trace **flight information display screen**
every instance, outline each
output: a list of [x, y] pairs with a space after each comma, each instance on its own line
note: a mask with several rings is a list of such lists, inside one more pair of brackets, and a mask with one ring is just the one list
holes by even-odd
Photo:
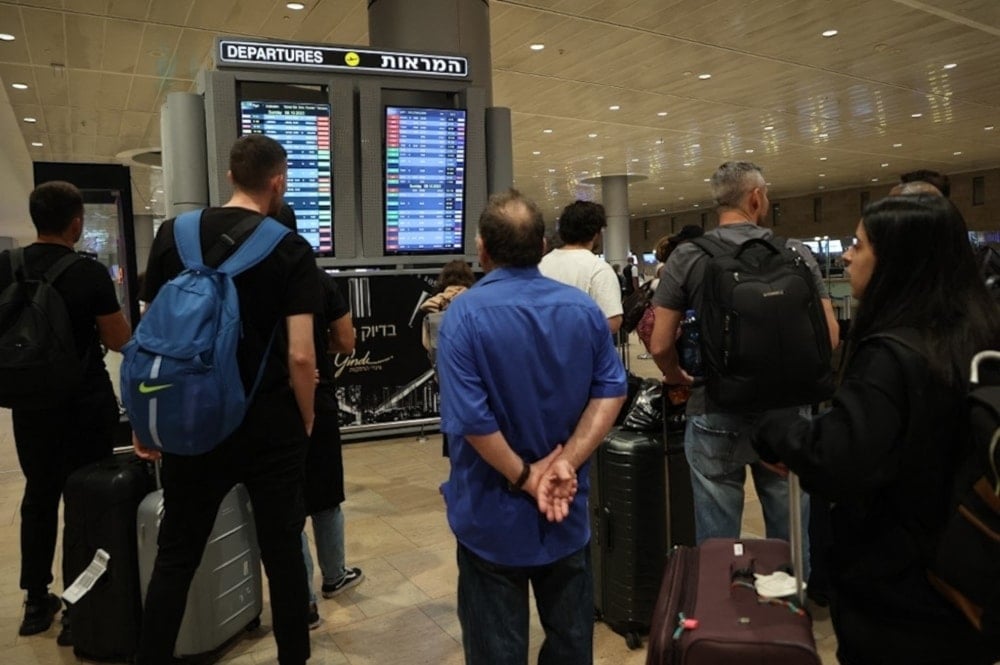
[[388, 106], [385, 110], [385, 254], [399, 254], [463, 253], [464, 245], [464, 226], [466, 110]]
[[329, 104], [281, 101], [240, 101], [240, 135], [255, 133], [264, 134], [282, 144], [288, 154], [288, 179], [285, 200], [295, 209], [298, 233], [311, 244], [315, 253], [321, 256], [334, 256], [333, 227], [333, 188], [331, 162], [331, 108]]

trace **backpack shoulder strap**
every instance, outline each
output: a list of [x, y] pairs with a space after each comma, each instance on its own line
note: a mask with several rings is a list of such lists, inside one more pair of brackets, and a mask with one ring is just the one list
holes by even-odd
[[255, 265], [268, 256], [285, 236], [290, 233], [289, 229], [270, 217], [266, 217], [253, 232], [223, 264], [219, 266], [218, 270], [234, 277]]
[[218, 266], [229, 249], [238, 244], [250, 234], [265, 217], [257, 214], [250, 214], [234, 226], [228, 232], [221, 234], [212, 247], [204, 255], [204, 262], [206, 266]]
[[65, 270], [78, 261], [85, 258], [74, 251], [73, 252], [61, 258], [46, 271], [44, 275], [44, 279], [49, 285], [54, 284]]
[[202, 210], [185, 212], [174, 219], [174, 240], [182, 263], [185, 269], [205, 268], [202, 255], [200, 237], [200, 225]]
[[686, 241], [695, 245], [711, 257], [715, 257], [733, 253], [734, 248], [731, 244], [713, 236], [703, 235]]

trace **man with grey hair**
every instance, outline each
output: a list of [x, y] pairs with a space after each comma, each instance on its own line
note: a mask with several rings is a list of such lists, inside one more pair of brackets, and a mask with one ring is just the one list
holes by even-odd
[[[761, 414], [730, 413], [712, 403], [702, 386], [695, 386], [688, 403], [685, 448], [690, 467], [694, 497], [697, 542], [713, 537], [736, 538], [740, 535], [746, 466], [750, 466], [756, 490], [762, 504], [768, 537], [789, 539], [788, 484], [781, 475], [761, 462], [750, 445], [749, 435]], [[687, 310], [701, 311], [703, 300], [703, 284], [708, 256], [698, 245], [688, 242], [678, 246], [668, 259], [653, 297], [655, 320], [650, 349], [666, 383], [676, 385], [692, 385], [693, 379], [679, 364], [676, 341], [678, 329]], [[768, 188], [760, 167], [750, 162], [725, 162], [712, 176], [711, 185], [719, 216], [719, 227], [704, 234], [735, 246], [754, 238], [771, 239], [772, 231], [761, 226], [769, 211]], [[785, 245], [800, 254], [811, 273], [820, 298], [830, 334], [830, 344], [835, 347], [840, 339], [831, 302], [816, 261], [800, 242], [789, 240]], [[803, 500], [803, 512], [808, 513], [808, 502]]]

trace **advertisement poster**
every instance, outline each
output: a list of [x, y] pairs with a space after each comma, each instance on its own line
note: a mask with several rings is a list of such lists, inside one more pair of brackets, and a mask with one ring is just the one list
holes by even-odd
[[341, 417], [340, 422], [343, 433], [350, 433], [352, 427], [386, 424], [388, 430], [393, 425], [405, 425], [409, 422], [437, 418], [439, 398], [437, 383], [421, 340], [422, 313], [418, 306], [433, 293], [437, 270], [433, 274], [357, 273], [347, 276], [332, 275], [350, 305], [357, 336], [353, 355], [337, 355], [333, 357]]

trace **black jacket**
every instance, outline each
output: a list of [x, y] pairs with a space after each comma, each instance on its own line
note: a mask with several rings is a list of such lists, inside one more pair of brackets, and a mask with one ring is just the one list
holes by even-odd
[[951, 493], [950, 481], [968, 439], [968, 418], [963, 387], [948, 385], [933, 376], [923, 355], [887, 338], [863, 341], [852, 358], [830, 410], [812, 422], [765, 415], [754, 434], [755, 447], [765, 461], [779, 459], [800, 475], [803, 489], [832, 501], [832, 551], [833, 619], [844, 661], [851, 663], [992, 663], [978, 634], [953, 607], [930, 586], [925, 576], [924, 555], [947, 518]]

